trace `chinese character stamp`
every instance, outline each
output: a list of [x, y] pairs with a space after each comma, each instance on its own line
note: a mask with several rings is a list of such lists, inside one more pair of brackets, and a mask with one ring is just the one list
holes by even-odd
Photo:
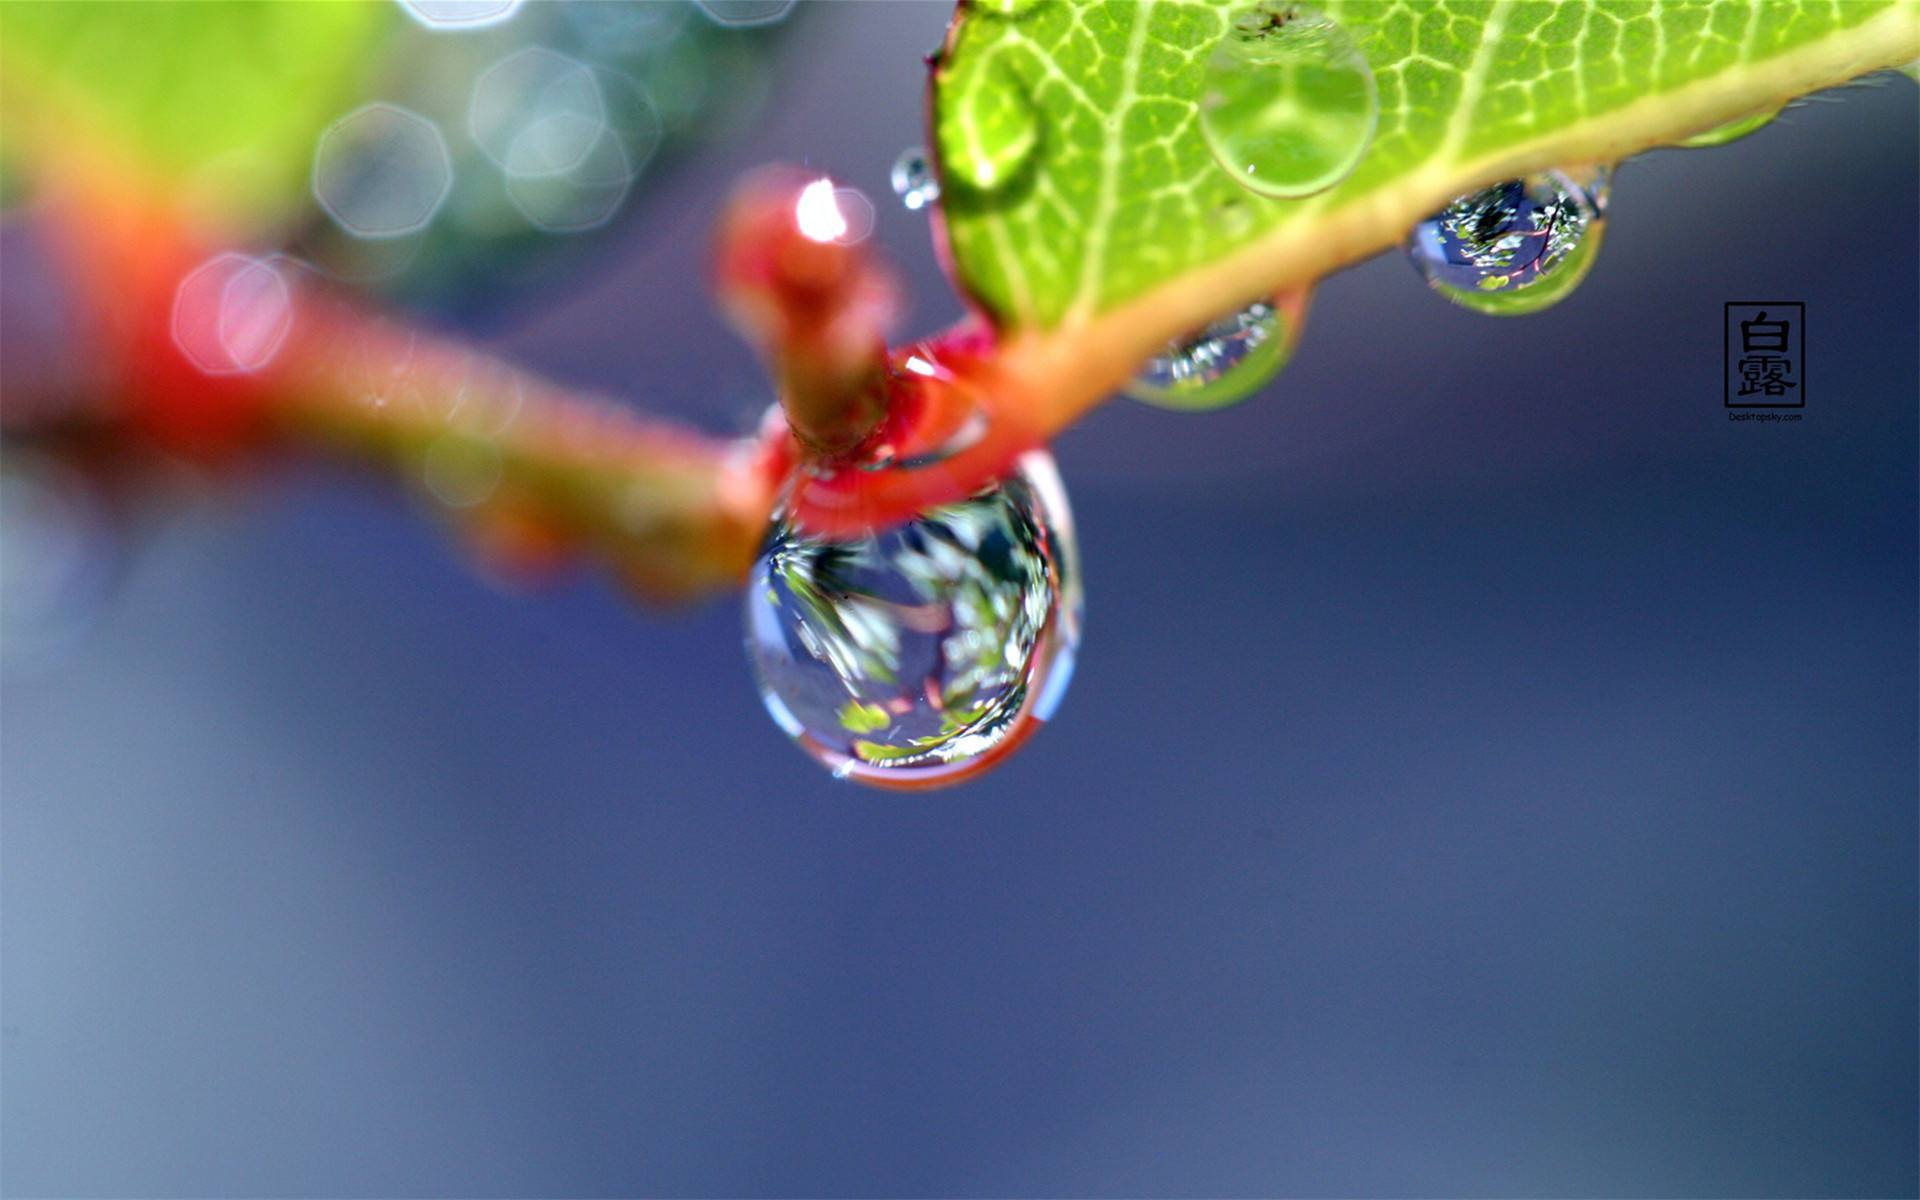
[[1726, 302], [1724, 317], [1725, 376], [1724, 405], [1730, 408], [1801, 408], [1806, 404], [1805, 307], [1803, 302], [1774, 301], [1766, 302]]

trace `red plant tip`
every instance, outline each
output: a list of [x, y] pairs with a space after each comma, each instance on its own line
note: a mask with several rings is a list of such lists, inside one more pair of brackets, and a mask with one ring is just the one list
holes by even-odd
[[749, 176], [738, 188], [720, 218], [715, 245], [715, 289], [733, 322], [769, 363], [794, 432], [812, 455], [832, 457], [857, 446], [884, 415], [885, 335], [898, 310], [898, 290], [890, 272], [870, 259], [860, 245], [871, 225], [870, 206], [851, 189], [837, 188], [828, 177], [775, 167]]
[[1019, 386], [996, 368], [990, 332], [971, 322], [946, 333], [893, 351], [886, 373], [886, 416], [853, 451], [833, 461], [814, 461], [796, 473], [785, 500], [788, 519], [800, 527], [827, 537], [852, 537], [908, 520], [929, 508], [965, 499], [1010, 472], [1020, 455], [1044, 442], [1046, 432]]
[[837, 199], [831, 179], [823, 177], [803, 187], [795, 206], [795, 221], [802, 235], [815, 242], [838, 243], [849, 237], [850, 225]]

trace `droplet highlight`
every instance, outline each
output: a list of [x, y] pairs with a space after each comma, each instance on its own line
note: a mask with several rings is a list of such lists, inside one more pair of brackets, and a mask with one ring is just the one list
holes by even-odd
[[1269, 383], [1287, 363], [1298, 340], [1300, 304], [1281, 305], [1263, 299], [1209, 324], [1185, 338], [1168, 343], [1164, 351], [1146, 362], [1125, 390], [1130, 397], [1163, 408], [1192, 411], [1221, 408], [1247, 398]]
[[917, 211], [937, 201], [940, 196], [940, 185], [932, 163], [924, 148], [916, 146], [903, 151], [890, 168], [890, 183], [893, 191], [907, 210]]
[[976, 0], [978, 10], [988, 15], [1013, 20], [1020, 20], [1032, 15], [1051, 4], [1053, 0]]
[[892, 788], [930, 788], [971, 778], [1002, 759], [1055, 711], [1067, 685], [1080, 636], [1082, 603], [1071, 515], [1052, 458], [1040, 450], [1025, 456], [1013, 476], [967, 500], [930, 510], [906, 524], [852, 540], [828, 540], [801, 531], [780, 512], [750, 577], [745, 598], [746, 645], [763, 701], [774, 719], [806, 752], [841, 777]]
[[1040, 114], [1022, 82], [1001, 57], [982, 60], [947, 81], [936, 118], [936, 139], [945, 176], [979, 191], [993, 191], [1008, 184], [1033, 155], [1040, 136]]
[[1496, 315], [1523, 315], [1541, 310], [1567, 296], [1591, 268], [1603, 235], [1602, 217], [1608, 174], [1601, 171], [1590, 186], [1583, 186], [1566, 173], [1554, 171], [1505, 182], [1465, 195], [1417, 225], [1405, 244], [1411, 262], [1435, 291], [1462, 307]]
[[1354, 170], [1369, 146], [1378, 120], [1378, 99], [1374, 76], [1356, 40], [1343, 27], [1317, 10], [1276, 0], [1262, 0], [1231, 15], [1227, 32], [1208, 61], [1200, 104], [1200, 127], [1217, 162], [1245, 187], [1265, 196], [1287, 198], [1311, 195], [1337, 184]]

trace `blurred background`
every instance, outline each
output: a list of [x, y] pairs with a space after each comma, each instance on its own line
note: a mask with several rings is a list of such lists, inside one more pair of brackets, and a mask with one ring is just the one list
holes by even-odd
[[[1811, 101], [1725, 149], [1652, 153], [1620, 170], [1598, 266], [1570, 300], [1533, 318], [1489, 319], [1443, 303], [1396, 254], [1325, 281], [1293, 363], [1262, 396], [1212, 416], [1111, 403], [1056, 446], [1083, 535], [1089, 634], [1060, 716], [1003, 770], [957, 791], [903, 797], [838, 785], [783, 740], [753, 694], [732, 602], [661, 615], [590, 576], [535, 594], [492, 587], [398, 488], [318, 464], [263, 478], [173, 486], [130, 523], [90, 514], [9, 451], [6, 654], [0, 696], [0, 1189], [11, 1195], [1913, 1195], [1916, 1187], [1916, 430], [1920, 140], [1913, 83], [1892, 75]], [[428, 11], [382, 23], [341, 116], [377, 101], [342, 169], [316, 146], [313, 207], [287, 252], [548, 375], [721, 433], [747, 430], [770, 400], [758, 367], [699, 290], [710, 218], [736, 175], [773, 159], [814, 165], [873, 198], [876, 239], [909, 277], [914, 333], [959, 316], [926, 227], [888, 188], [895, 156], [922, 140], [923, 58], [944, 31], [944, 3], [809, 6], [541, 5], [448, 29]], [[1804, 301], [1809, 387], [1803, 422], [1730, 423], [1721, 407], [1723, 302]], [[542, 136], [485, 146], [487, 79], [557, 108]], [[576, 154], [566, 97], [580, 63], [639, 85], [610, 108]], [[365, 205], [364, 171], [417, 179], [420, 211]]]

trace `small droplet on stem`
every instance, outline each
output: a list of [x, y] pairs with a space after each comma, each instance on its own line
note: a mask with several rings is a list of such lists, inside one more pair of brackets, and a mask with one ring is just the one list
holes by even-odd
[[924, 148], [916, 146], [903, 151], [895, 161], [890, 171], [890, 182], [893, 191], [907, 209], [917, 211], [937, 201], [940, 196], [940, 185], [932, 163]]

